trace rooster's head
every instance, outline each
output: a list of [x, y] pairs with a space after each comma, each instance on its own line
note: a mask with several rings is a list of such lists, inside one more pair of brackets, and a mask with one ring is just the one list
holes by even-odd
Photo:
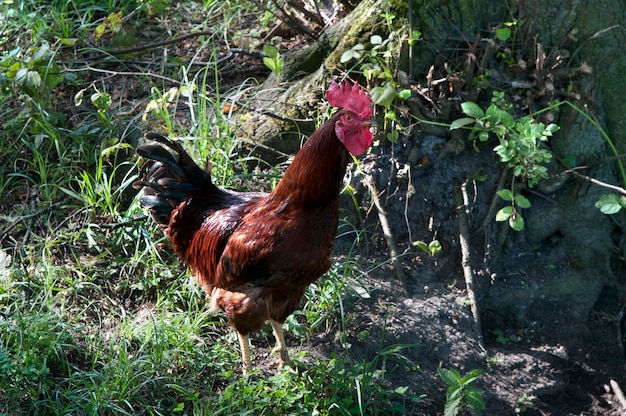
[[366, 152], [372, 142], [372, 134], [369, 128], [376, 123], [372, 118], [373, 114], [373, 102], [365, 90], [357, 83], [351, 86], [348, 82], [340, 84], [333, 82], [326, 92], [326, 97], [329, 103], [334, 107], [342, 108], [343, 112], [335, 124], [335, 132], [338, 138], [343, 144], [349, 152], [356, 156], [359, 156]]

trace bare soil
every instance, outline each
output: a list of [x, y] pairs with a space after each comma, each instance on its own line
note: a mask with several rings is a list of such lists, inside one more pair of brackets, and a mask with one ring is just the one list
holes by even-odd
[[[370, 299], [356, 297], [350, 305], [354, 318], [350, 326], [351, 353], [370, 358], [378, 350], [381, 337], [385, 346], [396, 344], [415, 345], [402, 351], [416, 366], [413, 371], [399, 365], [387, 375], [393, 386], [410, 386], [412, 393], [428, 395], [418, 405], [413, 414], [443, 415], [446, 387], [437, 374], [437, 367], [456, 368], [462, 375], [476, 368], [485, 370], [477, 385], [484, 391], [485, 415], [616, 415], [626, 414], [609, 385], [611, 379], [626, 386], [620, 314], [623, 304], [619, 293], [601, 294], [586, 319], [572, 323], [572, 314], [558, 297], [528, 302], [528, 297], [511, 298], [511, 304], [489, 301], [493, 298], [522, 289], [531, 293], [556, 281], [555, 271], [573, 270], [572, 255], [559, 241], [549, 241], [538, 246], [525, 243], [515, 232], [507, 232], [501, 249], [496, 247], [497, 234], [502, 232], [495, 223], [483, 224], [500, 172], [492, 152], [471, 150], [439, 157], [434, 150], [445, 142], [439, 138], [425, 135], [413, 143], [420, 148], [420, 156], [434, 162], [415, 168], [407, 178], [397, 174], [411, 150], [407, 144], [380, 148], [361, 162], [376, 181], [398, 244], [403, 251], [402, 264], [409, 280], [403, 286], [390, 266], [374, 268], [389, 259], [376, 212], [371, 208], [365, 222], [372, 230], [370, 246], [361, 248], [360, 258], [373, 269], [362, 278], [372, 289]], [[482, 327], [478, 328], [469, 309], [458, 241], [459, 229], [453, 190], [469, 177], [472, 171], [488, 176], [481, 182], [469, 181], [471, 254]], [[434, 237], [441, 242], [444, 250], [432, 257], [411, 246], [410, 241], [422, 240], [429, 243]], [[363, 341], [356, 336], [365, 329], [372, 335]], [[333, 349], [331, 335], [327, 346], [317, 346], [327, 352]], [[336, 250], [340, 253], [348, 248], [338, 239]], [[407, 199], [407, 190], [412, 186], [416, 191]], [[363, 208], [370, 208], [368, 197], [363, 200]]]

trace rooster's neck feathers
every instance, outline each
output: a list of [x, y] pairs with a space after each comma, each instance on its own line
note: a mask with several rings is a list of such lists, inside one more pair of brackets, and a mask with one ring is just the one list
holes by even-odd
[[347, 166], [348, 158], [348, 152], [336, 136], [335, 129], [335, 123], [344, 112], [340, 111], [313, 133], [294, 158], [282, 179], [272, 193], [273, 199], [280, 200], [286, 197], [290, 197], [291, 203], [305, 209], [316, 209], [337, 201]]

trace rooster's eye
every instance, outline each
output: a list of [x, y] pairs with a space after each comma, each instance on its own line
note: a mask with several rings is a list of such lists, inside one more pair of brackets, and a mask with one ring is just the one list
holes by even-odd
[[350, 121], [351, 123], [352, 117], [350, 115], [346, 114], [344, 116], [344, 121], [349, 123]]

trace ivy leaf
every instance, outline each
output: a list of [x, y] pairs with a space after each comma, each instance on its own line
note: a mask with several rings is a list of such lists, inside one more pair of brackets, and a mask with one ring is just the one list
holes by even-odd
[[389, 83], [385, 83], [384, 87], [375, 87], [370, 91], [370, 95], [375, 104], [380, 105], [386, 108], [389, 108], [396, 96], [396, 89]]
[[496, 28], [495, 33], [496, 37], [503, 42], [508, 40], [510, 38], [511, 34], [511, 29], [507, 27], [503, 27], [505, 28]]

